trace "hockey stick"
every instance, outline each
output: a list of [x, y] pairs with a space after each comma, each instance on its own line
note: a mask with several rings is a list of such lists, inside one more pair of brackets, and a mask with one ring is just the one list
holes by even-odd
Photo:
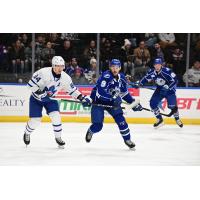
[[[167, 117], [171, 117], [177, 110], [177, 108], [174, 108], [174, 110], [173, 108], [169, 114], [161, 113], [160, 114]], [[147, 108], [142, 107], [144, 108], [142, 109], [148, 111], [152, 112], [152, 110]]]
[[[132, 109], [133, 108], [139, 104], [139, 101], [137, 100], [136, 99], [133, 103], [129, 104], [123, 104], [125, 105], [121, 107], [121, 109], [128, 110]], [[117, 106], [113, 106], [101, 104], [93, 103], [90, 104], [92, 105], [101, 107], [115, 109], [120, 108]], [[78, 103], [82, 104], [86, 102], [77, 101], [77, 100], [64, 99], [54, 98], [50, 98], [53, 100], [58, 100], [70, 102]]]
[[141, 88], [142, 88], [155, 91], [155, 89], [154, 88], [150, 88], [145, 86], [139, 86], [132, 82], [131, 82], [127, 84], [129, 84], [129, 85], [136, 89]]

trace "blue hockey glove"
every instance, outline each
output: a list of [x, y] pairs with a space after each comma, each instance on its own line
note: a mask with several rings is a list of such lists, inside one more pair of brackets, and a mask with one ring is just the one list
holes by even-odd
[[113, 106], [120, 107], [120, 106], [122, 102], [122, 100], [120, 96], [117, 97], [112, 100], [112, 102]]
[[130, 83], [130, 85], [134, 88], [138, 89], [140, 86], [140, 81], [139, 80], [133, 83]]
[[92, 103], [92, 99], [88, 96], [83, 96], [80, 100], [82, 103], [83, 107], [90, 107]]
[[143, 108], [140, 103], [138, 105], [131, 109], [134, 111], [142, 111], [143, 109]]
[[166, 95], [167, 94], [169, 90], [169, 86], [167, 85], [163, 85], [163, 86], [160, 91], [160, 92], [162, 95]]

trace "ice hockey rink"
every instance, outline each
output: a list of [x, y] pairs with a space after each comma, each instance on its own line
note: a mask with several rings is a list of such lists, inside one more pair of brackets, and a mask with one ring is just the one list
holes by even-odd
[[85, 143], [85, 134], [89, 125], [85, 123], [63, 123], [63, 139], [66, 143], [65, 149], [59, 149], [56, 144], [50, 123], [42, 123], [38, 128], [31, 136], [31, 144], [26, 148], [22, 139], [25, 123], [0, 123], [0, 165], [113, 165], [117, 166], [126, 165], [181, 165], [200, 165], [200, 126], [190, 125], [185, 125], [182, 129], [175, 125], [166, 125], [157, 130], [153, 129], [152, 125], [137, 125], [131, 124], [129, 125], [132, 133], [132, 139], [137, 145], [135, 151], [129, 150], [122, 139], [115, 124], [104, 124], [103, 130], [99, 133], [94, 135], [91, 143]]

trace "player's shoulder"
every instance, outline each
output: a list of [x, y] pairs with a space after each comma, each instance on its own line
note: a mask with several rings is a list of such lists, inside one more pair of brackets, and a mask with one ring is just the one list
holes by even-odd
[[103, 71], [101, 78], [107, 80], [109, 80], [113, 78], [113, 77], [110, 71], [108, 70], [104, 72]]
[[163, 66], [165, 67], [162, 67], [162, 71], [166, 73], [169, 73], [169, 75], [172, 71], [172, 69], [167, 66]]
[[72, 79], [71, 78], [66, 72], [62, 71], [61, 73], [61, 77], [64, 81], [68, 81]]
[[40, 78], [44, 78], [48, 77], [48, 73], [49, 75], [51, 71], [51, 67], [46, 67], [41, 69], [40, 69], [35, 72], [33, 76], [36, 75], [42, 77]]
[[51, 67], [44, 67], [46, 68], [39, 69], [38, 72], [40, 74], [46, 76], [51, 73], [52, 69]]
[[124, 73], [120, 72], [119, 75], [120, 75], [120, 79], [126, 82], [127, 79], [126, 78]]
[[162, 72], [164, 72], [164, 73], [169, 75], [170, 76], [174, 78], [176, 75], [172, 70], [172, 69], [166, 66], [162, 68]]
[[149, 70], [148, 68], [147, 74], [151, 74], [155, 72], [155, 69], [154, 68], [150, 68]]

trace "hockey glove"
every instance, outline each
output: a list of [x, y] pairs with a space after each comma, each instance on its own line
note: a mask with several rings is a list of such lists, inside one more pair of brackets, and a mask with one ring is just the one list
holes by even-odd
[[35, 94], [39, 96], [40, 100], [43, 102], [47, 102], [51, 100], [49, 97], [47, 92], [43, 90], [42, 92], [40, 89], [36, 91]]
[[131, 86], [134, 86], [132, 87], [138, 89], [140, 86], [140, 81], [139, 80], [131, 84]]
[[131, 109], [134, 111], [142, 111], [143, 109], [143, 108], [140, 103]]
[[83, 107], [90, 107], [92, 102], [92, 99], [88, 96], [83, 96], [80, 100], [82, 103]]
[[112, 100], [112, 102], [113, 106], [120, 107], [120, 106], [122, 102], [122, 100], [120, 96], [117, 97]]

